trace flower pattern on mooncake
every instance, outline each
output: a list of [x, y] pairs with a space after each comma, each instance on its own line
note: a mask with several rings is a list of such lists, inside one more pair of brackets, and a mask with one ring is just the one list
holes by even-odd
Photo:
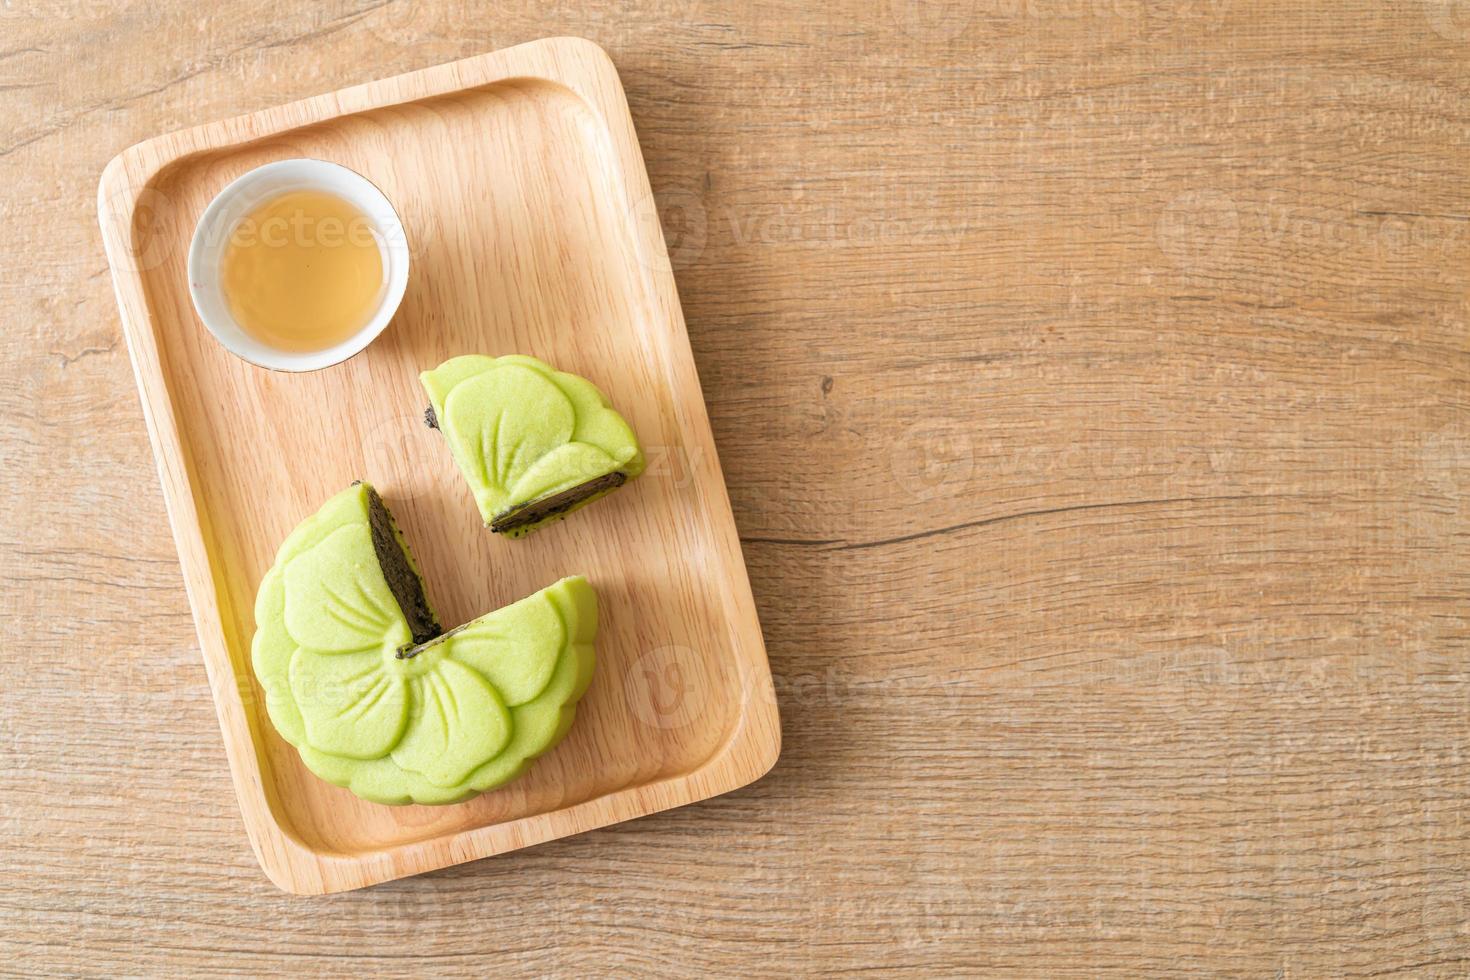
[[424, 596], [416, 567], [384, 505], [369, 485], [359, 484], [334, 497], [287, 538], [258, 592], [252, 659], [274, 725], [314, 773], [375, 803], [455, 803], [514, 778], [565, 735], [592, 676], [597, 612], [596, 595], [587, 580], [573, 576], [456, 629], [441, 633]]
[[483, 520], [492, 530], [515, 538], [558, 519], [611, 492], [644, 470], [644, 458], [633, 431], [597, 388], [581, 377], [554, 369], [533, 357], [465, 355], [448, 360], [420, 377], [432, 403], [427, 418], [443, 433], [456, 463], [471, 489]]

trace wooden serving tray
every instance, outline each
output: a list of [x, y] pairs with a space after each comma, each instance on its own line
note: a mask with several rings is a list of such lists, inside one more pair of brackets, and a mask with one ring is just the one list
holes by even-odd
[[[781, 741], [772, 683], [739, 542], [636, 134], [615, 68], [601, 48], [583, 39], [539, 41], [157, 138], [130, 148], [111, 162], [100, 180], [99, 209], [122, 318], [245, 826], [263, 869], [281, 888], [301, 894], [346, 890], [496, 854], [707, 798], [753, 781], [774, 765]], [[359, 477], [374, 482], [398, 518], [446, 624], [458, 624], [576, 572], [590, 577], [602, 600], [597, 673], [569, 737], [519, 781], [455, 807], [393, 807], [368, 804], [312, 775], [274, 731], [250, 665], [254, 591], [284, 536], [331, 495]], [[214, 194], [248, 168], [303, 155], [342, 163], [377, 183], [401, 213], [413, 253], [410, 283], [396, 320], [374, 344], [345, 364], [310, 374], [271, 373], [234, 358], [206, 332], [191, 306], [184, 264], [194, 224]], [[423, 425], [418, 371], [463, 352], [528, 353], [595, 381], [638, 432], [651, 465], [644, 477], [568, 519], [521, 540], [505, 541], [487, 532], [440, 436]]]

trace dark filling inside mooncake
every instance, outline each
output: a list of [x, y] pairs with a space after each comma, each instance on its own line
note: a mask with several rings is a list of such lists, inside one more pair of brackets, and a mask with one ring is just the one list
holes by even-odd
[[627, 475], [621, 472], [613, 472], [560, 492], [516, 506], [495, 517], [490, 525], [492, 531], [498, 533], [510, 532], [562, 514], [588, 498], [621, 486], [627, 481]]
[[408, 624], [415, 644], [423, 644], [440, 635], [442, 630], [429, 607], [420, 578], [413, 569], [398, 537], [393, 519], [377, 492], [369, 486], [368, 491], [369, 516], [371, 535], [377, 559], [385, 579]]
[[401, 660], [414, 658], [421, 653], [449, 640], [457, 634], [471, 626], [476, 625], [477, 620], [450, 629], [424, 642], [417, 642], [404, 646], [397, 651], [396, 658]]

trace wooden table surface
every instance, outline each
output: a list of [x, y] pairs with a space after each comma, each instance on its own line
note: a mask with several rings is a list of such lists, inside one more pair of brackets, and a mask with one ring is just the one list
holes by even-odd
[[[0, 5], [0, 488], [3, 492], [0, 751], [0, 970], [31, 974], [782, 974], [845, 970], [1016, 975], [1462, 976], [1470, 973], [1470, 281], [1470, 8], [1458, 0], [1050, 0], [688, 3], [244, 2], [215, 4], [18, 0]], [[95, 185], [105, 161], [128, 144], [161, 132], [552, 34], [582, 34], [606, 46], [622, 73], [658, 199], [777, 680], [786, 748], [772, 774], [728, 797], [445, 872], [318, 900], [281, 895], [257, 869], [238, 816], [95, 224]]]

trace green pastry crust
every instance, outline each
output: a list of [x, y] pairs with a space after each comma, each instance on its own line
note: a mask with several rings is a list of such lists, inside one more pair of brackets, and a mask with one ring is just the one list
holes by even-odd
[[645, 462], [634, 432], [595, 386], [581, 377], [554, 369], [535, 358], [516, 354], [497, 358], [465, 354], [419, 376], [432, 402], [425, 421], [442, 431], [458, 467], [469, 484], [484, 522], [494, 531], [516, 538], [585, 506], [643, 472]]
[[386, 804], [444, 804], [458, 802], [519, 776], [536, 756], [552, 748], [567, 732], [593, 673], [597, 607], [595, 592], [585, 579], [574, 576], [444, 634], [423, 594], [420, 572], [372, 487], [359, 483], [332, 498], [287, 538], [258, 590], [252, 660], [274, 726], [315, 774], [368, 800]]

